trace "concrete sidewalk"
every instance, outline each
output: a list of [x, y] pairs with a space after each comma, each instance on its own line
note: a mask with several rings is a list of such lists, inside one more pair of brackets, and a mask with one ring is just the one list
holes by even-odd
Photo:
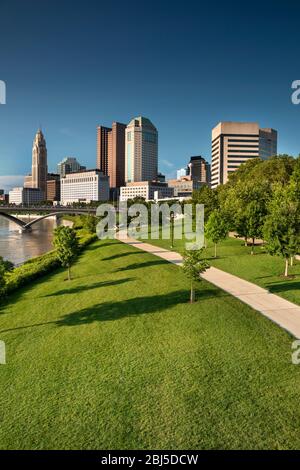
[[[213, 267], [211, 267], [200, 277], [232, 295], [262, 314], [274, 322], [297, 338], [300, 338], [300, 306], [286, 300], [252, 283]], [[182, 264], [182, 256], [176, 252], [167, 250], [144, 242], [127, 237], [122, 233], [117, 239], [127, 244], [154, 255], [179, 266]]]

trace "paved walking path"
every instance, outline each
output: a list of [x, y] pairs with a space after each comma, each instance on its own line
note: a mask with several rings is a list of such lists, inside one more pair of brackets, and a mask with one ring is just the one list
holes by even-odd
[[[300, 306], [297, 305], [274, 294], [269, 293], [267, 290], [233, 275], [213, 267], [210, 267], [201, 277], [211, 283], [232, 295], [262, 314], [274, 322], [297, 338], [300, 338]], [[157, 256], [176, 265], [182, 265], [182, 256], [176, 252], [167, 250], [144, 242], [127, 237], [122, 233], [117, 237], [120, 241]]]

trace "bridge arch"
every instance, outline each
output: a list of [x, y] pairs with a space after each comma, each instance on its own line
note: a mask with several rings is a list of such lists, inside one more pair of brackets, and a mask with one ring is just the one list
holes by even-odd
[[1, 216], [13, 222], [23, 229], [23, 231], [29, 230], [33, 227], [32, 226], [44, 219], [55, 216], [62, 216], [67, 213], [71, 214], [82, 215], [88, 215], [87, 211], [82, 211], [74, 210], [59, 212], [51, 212], [45, 215], [39, 217], [27, 223], [20, 219], [12, 215], [0, 210], [0, 216]]
[[0, 210], [0, 215], [8, 220], [13, 222], [19, 226], [19, 227], [24, 228], [26, 224], [27, 223], [23, 221], [16, 217], [12, 216], [12, 215], [5, 212], [1, 212]]

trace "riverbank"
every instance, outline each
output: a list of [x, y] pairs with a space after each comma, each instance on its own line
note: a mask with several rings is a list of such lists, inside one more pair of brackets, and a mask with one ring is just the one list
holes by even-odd
[[[0, 217], [0, 256], [18, 266], [31, 259], [42, 255], [52, 250], [53, 249], [52, 242], [54, 229], [57, 226], [55, 216], [45, 219], [34, 225], [32, 231], [29, 233], [20, 233], [19, 227], [12, 221]], [[29, 214], [25, 214], [25, 217], [16, 214], [16, 216], [25, 221], [32, 220], [36, 218]], [[70, 226], [74, 225], [72, 221], [62, 219], [61, 222], [65, 225]]]

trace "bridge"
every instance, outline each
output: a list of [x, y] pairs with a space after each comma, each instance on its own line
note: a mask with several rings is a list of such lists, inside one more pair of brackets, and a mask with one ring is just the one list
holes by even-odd
[[[13, 222], [20, 227], [23, 232], [27, 231], [31, 231], [32, 226], [45, 219], [53, 216], [68, 215], [95, 215], [98, 208], [82, 208], [78, 209], [63, 207], [51, 207], [47, 206], [43, 207], [28, 207], [0, 206], [0, 216], [8, 220]], [[11, 214], [16, 212], [22, 214], [44, 214], [39, 216], [35, 219], [29, 222], [26, 222]]]

